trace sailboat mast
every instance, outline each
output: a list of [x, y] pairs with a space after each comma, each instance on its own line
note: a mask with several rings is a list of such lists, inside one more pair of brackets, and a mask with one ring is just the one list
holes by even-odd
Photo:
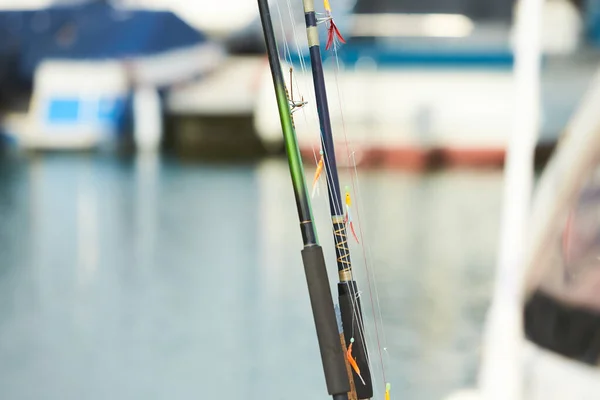
[[302, 251], [302, 256], [316, 330], [328, 393], [332, 396], [333, 400], [348, 400], [350, 385], [345, 362], [325, 262], [322, 249], [319, 243], [313, 220], [312, 212], [299, 149], [284, 80], [282, 72], [269, 8], [267, 0], [258, 0], [259, 9], [275, 91], [289, 166], [301, 228], [304, 247]]
[[336, 160], [334, 143], [323, 69], [314, 0], [303, 0], [306, 28], [315, 94], [320, 125], [322, 150], [327, 182], [330, 211], [332, 220], [339, 278], [338, 288], [339, 302], [346, 343], [354, 342], [353, 353], [361, 372], [361, 377], [354, 372], [354, 379], [357, 397], [361, 399], [370, 399], [373, 395], [373, 389], [364, 334], [364, 325], [357, 285], [352, 276], [352, 269], [345, 221]]

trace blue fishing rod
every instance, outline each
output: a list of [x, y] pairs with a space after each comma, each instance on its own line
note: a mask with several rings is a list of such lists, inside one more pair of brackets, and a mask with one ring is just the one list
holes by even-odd
[[323, 157], [327, 182], [330, 211], [332, 221], [339, 279], [338, 288], [338, 295], [346, 344], [353, 343], [352, 354], [355, 359], [360, 371], [360, 375], [353, 368], [353, 379], [358, 399], [370, 399], [373, 395], [373, 388], [366, 347], [362, 311], [357, 284], [353, 277], [343, 204], [341, 195], [332, 129], [324, 77], [314, 0], [303, 0], [306, 28], [312, 71], [313, 80], [320, 126]]

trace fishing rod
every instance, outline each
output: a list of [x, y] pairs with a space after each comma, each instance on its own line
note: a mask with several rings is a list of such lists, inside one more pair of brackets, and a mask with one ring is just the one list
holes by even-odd
[[271, 16], [267, 0], [258, 0], [260, 16], [267, 49], [267, 53], [272, 75], [285, 145], [299, 219], [304, 247], [302, 251], [302, 256], [316, 331], [324, 372], [327, 389], [333, 400], [348, 400], [350, 385], [337, 321], [322, 248], [319, 244], [316, 229], [314, 225], [310, 200], [305, 179], [302, 161], [297, 141], [284, 79], [282, 74]]
[[[343, 210], [333, 137], [323, 69], [314, 0], [303, 0], [306, 28], [318, 114], [321, 133], [322, 154], [327, 181], [330, 212], [332, 220], [339, 278], [338, 289], [339, 306], [341, 311], [343, 328], [346, 343], [353, 343], [353, 355], [360, 371], [360, 375], [353, 369], [353, 379], [356, 389], [356, 393], [359, 399], [368, 399], [373, 397], [373, 388], [364, 335], [364, 327], [362, 311], [357, 284], [352, 275], [352, 268], [346, 228], [346, 221]], [[330, 10], [327, 1], [326, 6], [329, 22], [337, 34], [337, 30], [331, 19]], [[346, 205], [349, 205], [349, 193], [346, 193]], [[328, 43], [333, 39], [329, 38]]]

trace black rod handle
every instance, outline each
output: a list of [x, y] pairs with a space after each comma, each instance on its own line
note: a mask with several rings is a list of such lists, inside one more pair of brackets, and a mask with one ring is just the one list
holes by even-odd
[[351, 339], [354, 339], [352, 350], [352, 354], [356, 361], [361, 373], [360, 378], [353, 370], [353, 379], [358, 399], [369, 399], [373, 397], [373, 386], [368, 357], [366, 350], [364, 323], [362, 319], [362, 312], [360, 300], [358, 293], [356, 282], [352, 280], [338, 283], [339, 304], [346, 343], [349, 347]]
[[336, 399], [347, 399], [347, 394], [350, 390], [350, 385], [347, 373], [343, 351], [341, 345], [334, 307], [322, 249], [319, 245], [303, 248], [302, 255], [310, 299], [325, 377], [328, 393]]

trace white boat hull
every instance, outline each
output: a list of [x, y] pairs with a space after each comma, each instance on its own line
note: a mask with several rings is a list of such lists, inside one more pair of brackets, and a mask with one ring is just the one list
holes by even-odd
[[[424, 68], [379, 68], [366, 59], [351, 70], [342, 70], [336, 75], [333, 68], [326, 68], [325, 77], [334, 136], [338, 144], [339, 160], [342, 164], [353, 152], [357, 162], [371, 163], [421, 165], [429, 159], [437, 158], [446, 163], [489, 164], [502, 164], [513, 122], [514, 80], [511, 68], [464, 68], [458, 69]], [[579, 65], [574, 61], [565, 66], [563, 60], [558, 60], [544, 75], [544, 91], [541, 144], [551, 144], [555, 142], [593, 74], [593, 66]], [[302, 153], [309, 156], [319, 150], [319, 128], [310, 73], [295, 67], [293, 77], [293, 91], [296, 102], [303, 96], [309, 105], [294, 113], [297, 136]], [[255, 127], [261, 139], [268, 143], [280, 142], [281, 134], [270, 74], [265, 67], [254, 109]]]

